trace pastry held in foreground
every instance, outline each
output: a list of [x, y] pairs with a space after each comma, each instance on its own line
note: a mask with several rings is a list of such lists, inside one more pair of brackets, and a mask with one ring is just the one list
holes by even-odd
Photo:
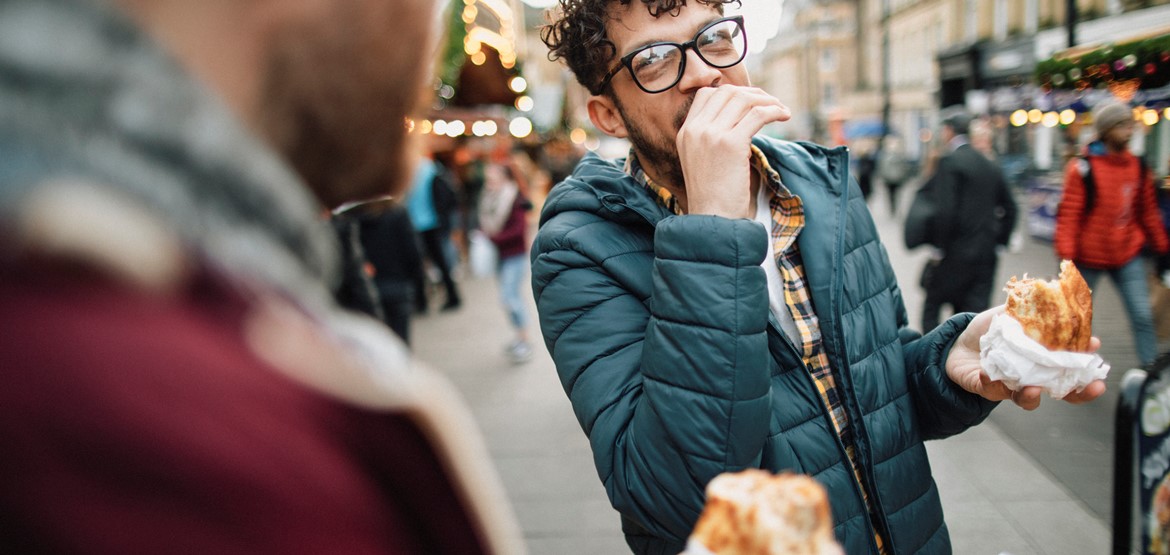
[[708, 483], [706, 505], [688, 542], [688, 554], [708, 553], [719, 555], [843, 555], [843, 551], [833, 536], [831, 516], [828, 498], [823, 486], [808, 476], [789, 473], [774, 474], [760, 469], [749, 469], [738, 472], [721, 474]]
[[1088, 352], [1091, 337], [1092, 307], [1091, 291], [1071, 260], [1063, 260], [1060, 265], [1061, 271], [1059, 280], [1046, 281], [1027, 277], [1019, 281], [1013, 276], [1006, 285], [1005, 290], [1008, 294], [1005, 311], [1021, 324], [1026, 335], [1050, 350], [1059, 351]]

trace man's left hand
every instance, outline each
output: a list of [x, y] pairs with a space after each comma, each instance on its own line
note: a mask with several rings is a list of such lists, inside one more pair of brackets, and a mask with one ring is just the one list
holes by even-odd
[[[1039, 406], [1043, 389], [1038, 386], [1026, 386], [1018, 391], [1012, 391], [1000, 381], [992, 381], [980, 365], [980, 338], [989, 330], [992, 317], [1005, 309], [1002, 305], [978, 314], [961, 334], [951, 349], [945, 364], [948, 377], [965, 390], [993, 401], [1010, 400], [1025, 410], [1034, 410]], [[1061, 400], [1069, 403], [1078, 404], [1091, 401], [1104, 393], [1106, 386], [1102, 380], [1096, 380], [1079, 391], [1073, 391]], [[1100, 346], [1100, 340], [1094, 336], [1090, 342], [1090, 352], [1095, 352]]]

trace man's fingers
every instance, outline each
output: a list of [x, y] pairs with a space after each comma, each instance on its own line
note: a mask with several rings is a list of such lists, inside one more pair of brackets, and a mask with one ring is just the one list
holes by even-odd
[[1089, 348], [1089, 352], [1095, 352], [1101, 347], [1101, 342], [1099, 338], [1095, 336], [1093, 336], [1090, 341]]
[[1083, 390], [1071, 392], [1063, 398], [1063, 401], [1073, 404], [1080, 404], [1089, 402], [1099, 397], [1105, 392], [1107, 388], [1103, 380], [1097, 380], [1086, 386]]
[[729, 131], [738, 126], [741, 121], [752, 116], [769, 118], [765, 123], [772, 121], [784, 121], [791, 117], [790, 110], [777, 99], [759, 89], [750, 87], [724, 86], [720, 87], [699, 89], [687, 117], [687, 123], [700, 123]]
[[757, 133], [766, 125], [773, 122], [787, 121], [790, 117], [790, 112], [784, 106], [755, 106], [729, 129], [733, 133], [745, 133], [749, 136], [753, 136]]
[[1000, 381], [993, 381], [988, 377], [986, 373], [980, 372], [978, 376], [979, 385], [979, 389], [978, 393], [986, 399], [997, 401], [1011, 399], [1014, 393]]
[[1042, 388], [1035, 386], [1027, 386], [1018, 391], [1012, 392], [1012, 397], [1013, 402], [1022, 408], [1030, 411], [1039, 407], [1041, 398]]

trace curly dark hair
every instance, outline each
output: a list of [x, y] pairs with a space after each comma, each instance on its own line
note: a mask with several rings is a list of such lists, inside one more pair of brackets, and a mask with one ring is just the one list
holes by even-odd
[[[609, 19], [609, 7], [616, 2], [626, 6], [635, 0], [559, 0], [560, 4], [547, 12], [551, 22], [541, 28], [541, 40], [550, 48], [549, 59], [555, 61], [562, 58], [579, 81], [593, 95], [602, 94], [601, 81], [617, 51], [616, 46], [607, 36], [606, 24]], [[651, 16], [656, 18], [665, 15], [677, 16], [688, 0], [639, 0], [645, 5]], [[722, 14], [724, 4], [739, 4], [741, 0], [692, 0], [696, 3], [715, 7]]]

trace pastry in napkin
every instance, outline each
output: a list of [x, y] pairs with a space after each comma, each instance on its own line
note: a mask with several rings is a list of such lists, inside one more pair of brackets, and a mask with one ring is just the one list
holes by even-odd
[[1067, 259], [1060, 263], [1061, 272], [1059, 280], [1048, 281], [1032, 278], [1017, 279], [1013, 276], [1005, 286], [1007, 294], [1006, 312], [1021, 323], [1027, 335], [1050, 350], [1059, 351], [1088, 352], [1091, 335], [1092, 309], [1091, 291], [1073, 263]]
[[1040, 386], [1054, 398], [1063, 398], [1071, 392], [1080, 390], [1095, 380], [1104, 379], [1110, 368], [1097, 353], [1090, 353], [1092, 306], [1091, 292], [1073, 263], [1066, 260], [1061, 263], [1060, 279], [1048, 281], [1030, 278], [1009, 280], [1005, 288], [1008, 294], [1005, 313], [994, 315], [989, 330], [980, 339], [980, 362], [989, 378], [1017, 391], [1026, 386]]

